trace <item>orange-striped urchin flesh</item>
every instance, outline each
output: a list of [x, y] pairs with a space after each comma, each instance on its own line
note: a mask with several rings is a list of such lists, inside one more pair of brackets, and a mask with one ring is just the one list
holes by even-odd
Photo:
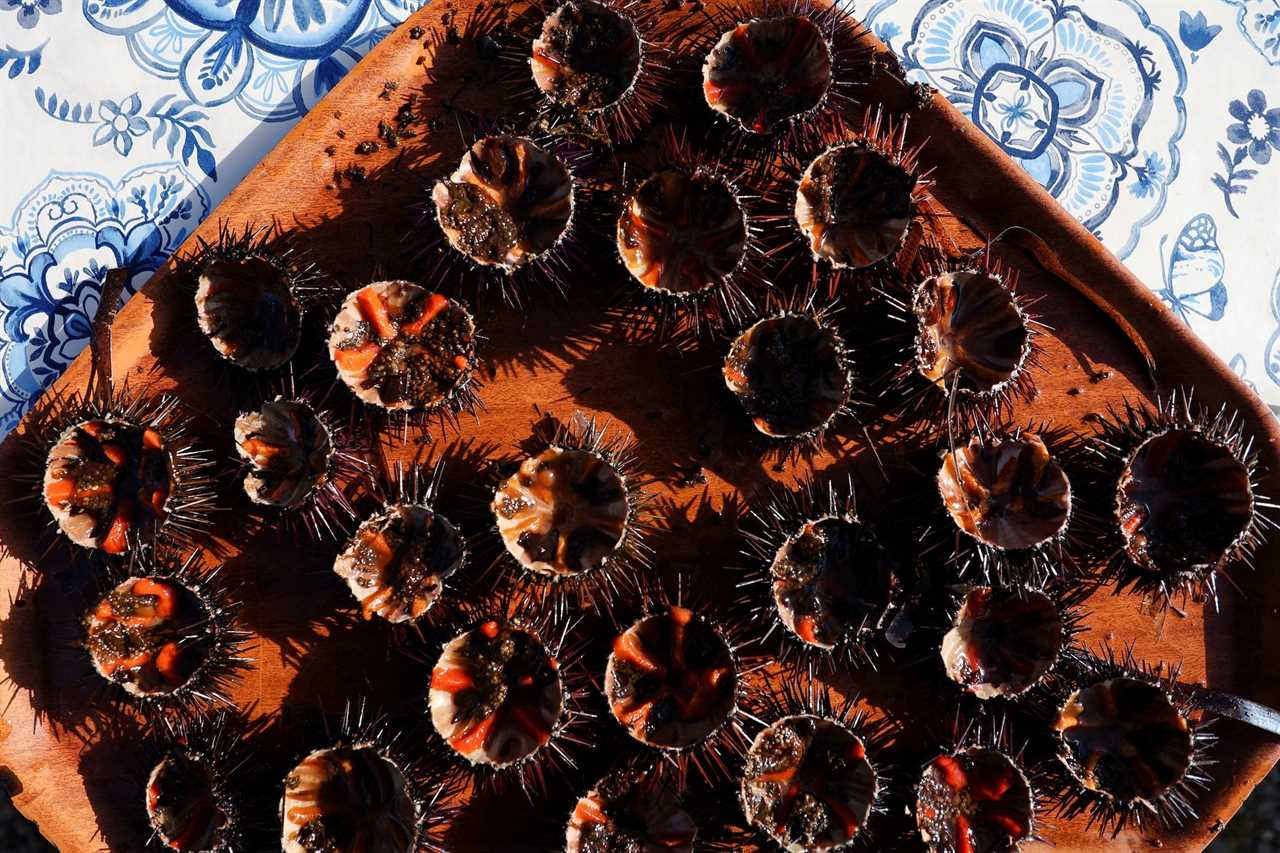
[[945, 454], [937, 478], [938, 489], [947, 512], [958, 529], [986, 546], [1002, 550], [1017, 550], [1035, 548], [1063, 535], [1071, 516], [1072, 498], [1070, 482], [1043, 439], [1034, 433], [1023, 432], [1015, 436], [997, 436], [987, 440], [975, 434], [967, 444]]
[[568, 229], [574, 210], [574, 178], [555, 154], [526, 138], [508, 135], [483, 137], [472, 145], [448, 180], [438, 181], [431, 192], [438, 222], [452, 247], [477, 264], [513, 271], [545, 255], [557, 245]]
[[817, 109], [826, 98], [833, 82], [833, 62], [831, 48], [822, 29], [807, 16], [787, 15], [770, 18], [754, 18], [723, 33], [706, 57], [702, 69], [704, 98], [711, 108], [743, 129], [756, 134], [767, 134], [790, 125], [792, 121]]
[[392, 623], [404, 623], [419, 619], [433, 607], [443, 592], [445, 582], [461, 568], [467, 557], [466, 542], [450, 520], [425, 504], [395, 503], [363, 522], [334, 563], [334, 572], [345, 579], [366, 620], [378, 616]]
[[725, 724], [736, 710], [738, 675], [732, 648], [708, 620], [684, 607], [671, 606], [660, 612], [645, 616], [617, 636], [606, 666], [604, 692], [613, 714], [631, 736], [642, 743], [665, 749], [684, 749], [703, 742]]
[[917, 177], [897, 162], [862, 140], [838, 143], [824, 151], [807, 166], [798, 184], [794, 208], [795, 222], [804, 236], [815, 259], [827, 261], [837, 268], [862, 268], [870, 266], [890, 256], [904, 240], [914, 214]]
[[624, 475], [603, 456], [591, 450], [553, 446], [523, 460], [518, 470], [497, 491], [491, 504], [505, 549], [522, 567], [537, 574], [554, 578], [582, 576], [603, 567], [624, 541], [632, 511]]
[[132, 531], [163, 524], [169, 513], [169, 504], [177, 485], [173, 457], [161, 430], [109, 415], [78, 422], [63, 432], [49, 450], [43, 481], [44, 502], [62, 532], [75, 544], [116, 554], [129, 550]]
[[366, 851], [370, 853], [413, 853], [418, 850], [418, 835], [422, 817], [403, 769], [382, 754], [375, 745], [358, 743], [316, 750], [310, 754], [287, 775], [282, 804], [282, 848], [285, 853], [314, 853], [318, 851]]
[[733, 341], [723, 366], [726, 385], [736, 396], [758, 431], [769, 437], [793, 439], [810, 437], [821, 433], [849, 404], [852, 394], [852, 376], [843, 342], [837, 332], [822, 321], [821, 317], [805, 312], [787, 312], [759, 320]]
[[1059, 738], [1059, 758], [1080, 786], [1117, 803], [1136, 806], [1152, 803], [1177, 789], [1193, 766], [1197, 746], [1193, 728], [1186, 716], [1160, 686], [1135, 678], [1119, 676], [1094, 682], [1073, 692], [1060, 709], [1054, 728]]
[[309, 405], [299, 401], [278, 398], [264, 403], [258, 411], [241, 414], [234, 423], [234, 436], [238, 453], [250, 467], [243, 484], [246, 493], [255, 503], [288, 509], [301, 506], [314, 492], [328, 481], [334, 450], [330, 431]]
[[916, 791], [916, 821], [921, 836], [931, 853], [1015, 853], [1035, 832], [1036, 795], [1022, 769], [1000, 750], [986, 747], [971, 747], [938, 756], [926, 765]]
[[1042, 592], [1024, 589], [995, 589], [981, 585], [968, 591], [954, 617], [952, 627], [942, 638], [941, 655], [948, 676], [980, 699], [1019, 695], [1040, 682], [1058, 660], [1072, 633], [1073, 621], [1055, 602]]
[[759, 732], [747, 753], [739, 794], [743, 813], [751, 825], [791, 853], [837, 850], [845, 847], [862, 834], [875, 805], [880, 785], [876, 769], [869, 759], [865, 742], [847, 726], [835, 720], [812, 714], [799, 714], [783, 717]]
[[604, 853], [608, 851], [620, 851], [693, 853], [699, 830], [692, 816], [682, 808], [675, 787], [652, 770], [640, 768], [613, 771], [597, 782], [576, 804], [566, 830], [565, 853]]
[[126, 578], [99, 600], [84, 619], [85, 643], [95, 670], [105, 679], [120, 686], [129, 694], [139, 697], [171, 696], [187, 688], [198, 671], [220, 652], [222, 626], [218, 624], [212, 604], [195, 590], [174, 578], [158, 576]]
[[220, 568], [203, 568], [201, 551], [195, 549], [179, 561], [167, 548], [160, 556], [147, 548], [133, 551], [123, 566], [111, 566], [100, 582], [98, 597], [87, 605], [81, 620], [82, 645], [95, 672], [124, 695], [103, 695], [107, 702], [178, 723], [197, 722], [214, 710], [233, 706], [228, 694], [253, 663], [243, 654], [250, 635], [236, 625], [241, 605], [220, 578]]
[[806, 645], [829, 652], [844, 642], [856, 642], [873, 630], [889, 606], [894, 579], [886, 554], [869, 530], [854, 518], [826, 516], [806, 522], [778, 549], [770, 566], [774, 604], [779, 618], [786, 629]]
[[430, 411], [456, 403], [464, 406], [475, 378], [477, 334], [473, 318], [463, 305], [408, 281], [375, 282], [348, 295], [333, 322], [327, 346], [340, 378], [360, 400], [394, 411]]
[[641, 70], [642, 52], [640, 37], [635, 24], [626, 14], [594, 0], [570, 0], [558, 6], [544, 21], [539, 36], [533, 43], [530, 65], [535, 86], [555, 105], [579, 111], [597, 111], [617, 104], [635, 84]]
[[1032, 346], [1032, 332], [1014, 294], [1001, 275], [993, 270], [965, 269], [942, 272], [928, 278], [916, 288], [912, 301], [912, 311], [916, 318], [915, 365], [920, 375], [948, 394], [953, 387], [963, 393], [990, 399], [1016, 384], [1025, 371]]
[[617, 247], [624, 264], [635, 280], [646, 288], [677, 295], [695, 295], [726, 282], [743, 264], [747, 250], [748, 228], [744, 210], [730, 186], [714, 174], [668, 167], [643, 180], [624, 202], [617, 226]]
[[200, 270], [195, 298], [197, 323], [218, 353], [232, 363], [249, 370], [267, 370], [281, 367], [294, 355], [301, 341], [303, 308], [292, 289], [286, 270], [263, 257], [255, 255], [243, 258], [220, 258], [212, 260]]
[[535, 632], [523, 627], [490, 619], [449, 640], [433, 668], [429, 696], [431, 720], [436, 732], [456, 754], [470, 762], [499, 769], [527, 761], [546, 745], [560, 727], [565, 710], [566, 695], [558, 663]]

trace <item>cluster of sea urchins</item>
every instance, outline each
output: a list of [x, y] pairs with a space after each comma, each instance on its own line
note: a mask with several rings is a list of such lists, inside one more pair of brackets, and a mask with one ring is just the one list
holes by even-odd
[[[870, 112], [856, 131], [834, 114], [848, 80], [850, 24], [840, 11], [791, 8], [721, 13], [701, 65], [703, 100], [754, 166], [748, 179], [675, 145], [641, 178], [620, 188], [612, 243], [630, 284], [667, 309], [734, 329], [720, 368], [725, 385], [756, 432], [785, 447], [814, 446], [861, 399], [845, 334], [812, 285], [825, 277], [833, 301], [852, 274], [866, 275], [910, 328], [888, 390], [948, 438], [930, 493], [954, 542], [943, 590], [950, 612], [931, 635], [958, 706], [1012, 710], [1047, 702], [1059, 776], [1051, 784], [1004, 743], [961, 738], [925, 761], [914, 786], [914, 830], [933, 852], [1007, 853], [1038, 837], [1046, 788], [1054, 784], [1063, 815], [1086, 814], [1105, 831], [1189, 819], [1209, 740], [1173, 682], [1127, 660], [1094, 660], [1077, 647], [1080, 595], [1057, 577], [1081, 498], [1063, 461], [1080, 443], [1048, 429], [997, 429], [1012, 400], [1030, 397], [1038, 328], [1017, 294], [1015, 277], [986, 253], [925, 268], [912, 262], [930, 183], [901, 124]], [[597, 780], [574, 805], [565, 833], [566, 851], [693, 850], [707, 834], [682, 794], [688, 768], [712, 783], [732, 778], [749, 843], [791, 851], [839, 851], [871, 839], [892, 783], [885, 730], [817, 685], [814, 660], [829, 672], [876, 662], [875, 644], [902, 600], [903, 574], [892, 550], [857, 511], [852, 487], [806, 485], [771, 495], [745, 535], [753, 573], [741, 586], [760, 640], [780, 639], [779, 662], [809, 661], [755, 697], [739, 636], [715, 610], [643, 593], [645, 507], [631, 444], [578, 415], [570, 426], [540, 434], [494, 486], [489, 507], [517, 606], [462, 604], [432, 662], [422, 729], [452, 773], [482, 782], [512, 778], [536, 793], [547, 765], [572, 764], [585, 689], [570, 611], [576, 604], [604, 611], [642, 601], [632, 620], [617, 622], [599, 680], [603, 719], [636, 755]], [[173, 850], [240, 850], [228, 729], [185, 720], [220, 704], [245, 667], [234, 603], [198, 555], [167, 563], [157, 532], [197, 524], [185, 511], [210, 501], [199, 471], [208, 464], [187, 448], [172, 404], [120, 401], [71, 407], [48, 439], [41, 495], [59, 530], [77, 545], [131, 558], [83, 615], [84, 645], [94, 670], [127, 701], [172, 723], [171, 746], [147, 778], [145, 809], [156, 840]], [[670, 39], [654, 12], [621, 0], [569, 0], [545, 11], [520, 43], [546, 134], [495, 131], [474, 140], [429, 195], [447, 256], [480, 270], [518, 300], [517, 276], [536, 270], [560, 278], [590, 191], [561, 135], [634, 140], [656, 113]], [[1219, 571], [1248, 558], [1263, 533], [1254, 457], [1233, 416], [1202, 413], [1178, 395], [1154, 409], [1131, 406], [1103, 420], [1090, 444], [1113, 489], [1111, 578], [1167, 602], [1180, 593], [1212, 594]], [[416, 466], [360, 521], [342, 486], [355, 462], [336, 419], [305, 395], [281, 395], [236, 418], [233, 433], [249, 501], [284, 511], [313, 511], [329, 532], [351, 533], [332, 564], [367, 620], [422, 627], [470, 557], [470, 542], [436, 506], [441, 467], [422, 482]], [[326, 344], [341, 389], [376, 413], [446, 415], [475, 408], [479, 366], [476, 320], [462, 301], [406, 280], [383, 280], [352, 290], [335, 310]], [[283, 779], [279, 844], [288, 853], [419, 851], [445, 812], [427, 804], [430, 785], [383, 720], [346, 722], [341, 735], [306, 753]], [[315, 274], [269, 232], [226, 230], [189, 260], [197, 324], [221, 358], [250, 372], [286, 368], [303, 342], [304, 290]], [[752, 306], [766, 260], [788, 252], [813, 266], [805, 295]], [[763, 249], [751, 181], [788, 174], [779, 248]], [[460, 791], [437, 779], [437, 797]]]

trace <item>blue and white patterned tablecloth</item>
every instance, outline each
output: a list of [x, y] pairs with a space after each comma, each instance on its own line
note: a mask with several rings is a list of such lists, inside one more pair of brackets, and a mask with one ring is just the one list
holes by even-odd
[[[856, 11], [902, 57], [911, 77], [937, 87], [1093, 231], [1274, 406], [1280, 400], [1280, 0], [868, 0]], [[104, 269], [125, 264], [139, 271], [137, 285], [168, 256], [264, 153], [375, 43], [422, 4], [417, 0], [0, 0], [0, 435], [84, 346]]]

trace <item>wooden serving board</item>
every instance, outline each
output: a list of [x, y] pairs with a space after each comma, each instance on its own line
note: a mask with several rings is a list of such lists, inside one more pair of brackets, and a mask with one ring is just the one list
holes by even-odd
[[[537, 407], [565, 420], [575, 411], [598, 415], [637, 435], [642, 468], [669, 517], [653, 544], [665, 568], [737, 563], [725, 500], [755, 495], [769, 481], [791, 482], [806, 464], [781, 466], [736, 446], [741, 420], [714, 368], [726, 344], [712, 340], [687, 353], [626, 340], [602, 309], [623, 278], [611, 257], [571, 275], [567, 299], [543, 291], [517, 311], [488, 300], [478, 314], [494, 373], [480, 393], [486, 408], [454, 430], [433, 428], [433, 454], [465, 446], [474, 457], [498, 456], [529, 432]], [[448, 107], [464, 96], [498, 104], [503, 95], [478, 78], [477, 44], [458, 33], [474, 4], [436, 1], [387, 36], [234, 190], [195, 235], [212, 240], [221, 221], [237, 225], [275, 220], [299, 238], [322, 268], [349, 288], [379, 277], [423, 278], [427, 264], [414, 255], [413, 234], [428, 181], [453, 167], [464, 146]], [[107, 748], [76, 701], [82, 691], [63, 681], [76, 654], [72, 589], [80, 569], [57, 555], [43, 556], [26, 514], [0, 515], [0, 669], [15, 691], [0, 720], [0, 763], [17, 805], [63, 853], [141, 849], [146, 835], [140, 792], [119, 779], [128, 745]], [[937, 95], [920, 97], [887, 73], [871, 77], [856, 97], [910, 118], [909, 141], [927, 141], [920, 158], [936, 179], [937, 229], [959, 248], [974, 248], [1009, 226], [1022, 225], [1042, 236], [1073, 275], [1095, 287], [1156, 355], [1161, 393], [1192, 384], [1203, 404], [1238, 408], [1265, 464], [1264, 494], [1280, 495], [1280, 426], [1259, 399], [1106, 250], [989, 140]], [[218, 534], [221, 555], [248, 598], [244, 621], [254, 633], [257, 664], [233, 697], [256, 716], [320, 703], [335, 711], [350, 694], [365, 692], [389, 706], [419, 701], [427, 686], [426, 666], [389, 649], [386, 626], [352, 619], [353, 603], [329, 569], [335, 543], [298, 543], [267, 531], [247, 538], [228, 514]], [[1257, 571], [1235, 573], [1243, 595], [1226, 587], [1216, 613], [1195, 604], [1158, 627], [1134, 597], [1101, 591], [1092, 598], [1086, 643], [1131, 643], [1140, 659], [1181, 661], [1183, 678], [1280, 707], [1280, 586], [1272, 581], [1280, 539], [1276, 536], [1257, 554]], [[1088, 433], [1084, 415], [1124, 400], [1154, 398], [1135, 350], [1103, 312], [1018, 250], [1001, 252], [1049, 325], [1037, 399], [1014, 410], [1015, 423], [1039, 418]], [[114, 321], [116, 381], [176, 392], [202, 415], [192, 425], [225, 465], [234, 457], [229, 427], [239, 405], [191, 324], [171, 263], [160, 270]], [[1100, 840], [1079, 822], [1053, 824], [1047, 836], [1057, 850], [1202, 850], [1280, 755], [1276, 739], [1230, 721], [1221, 721], [1213, 787], [1194, 802], [1201, 817], [1176, 832]], [[605, 765], [588, 755], [582, 774], [556, 786], [535, 811], [548, 818], [531, 834], [520, 795], [480, 798], [464, 809], [451, 845], [459, 849], [538, 849], [555, 842], [576, 791], [584, 790]], [[413, 124], [418, 136], [361, 156], [354, 147], [379, 135], [411, 94], [423, 121]], [[25, 487], [8, 475], [21, 467], [20, 429], [0, 446], [0, 499], [20, 498]], [[868, 456], [860, 433], [837, 434], [811, 466], [845, 471], [835, 460]], [[58, 390], [82, 389], [90, 372], [86, 352], [55, 385]], [[19, 581], [34, 562], [45, 576], [40, 595], [22, 591]], [[622, 736], [605, 720], [593, 740], [605, 745]], [[685, 485], [688, 466], [704, 471], [707, 485]], [[426, 286], [451, 292], [449, 281], [423, 280]]]

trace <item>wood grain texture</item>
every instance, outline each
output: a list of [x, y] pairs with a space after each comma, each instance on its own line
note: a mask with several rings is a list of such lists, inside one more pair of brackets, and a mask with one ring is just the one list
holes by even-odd
[[[691, 354], [629, 343], [601, 318], [603, 302], [622, 279], [613, 261], [570, 276], [570, 299], [536, 293], [517, 311], [487, 300], [478, 313], [494, 374], [481, 393], [486, 409], [456, 429], [434, 430], [434, 453], [467, 450], [474, 461], [450, 466], [455, 494], [484, 466], [529, 433], [535, 404], [563, 419], [576, 410], [609, 418], [641, 440], [641, 465], [669, 513], [669, 532], [655, 541], [664, 566], [689, 568], [733, 560], [734, 540], [719, 511], [733, 494], [750, 496], [773, 480], [790, 481], [804, 466], [776, 470], [757, 453], [739, 452], [740, 425], [713, 367], [720, 343]], [[324, 269], [350, 288], [381, 274], [424, 279], [426, 286], [448, 289], [450, 282], [434, 281], [413, 237], [427, 181], [452, 167], [463, 147], [448, 109], [478, 67], [471, 42], [410, 37], [414, 27], [444, 33], [468, 11], [436, 2], [421, 10], [378, 45], [230, 194], [196, 234], [211, 240], [219, 224], [277, 221], [297, 234]], [[101, 849], [140, 850], [145, 838], [141, 792], [120, 779], [130, 742], [106, 742], [82, 708], [83, 689], [65, 680], [77, 657], [74, 594], [84, 566], [45, 556], [29, 515], [15, 510], [1, 516], [0, 670], [15, 689], [0, 721], [0, 758], [16, 804], [63, 853]], [[1238, 407], [1269, 472], [1280, 472], [1280, 428], [1265, 406], [1129, 272], [988, 139], [936, 94], [923, 100], [889, 76], [880, 76], [858, 95], [896, 114], [911, 113], [909, 139], [927, 142], [920, 161], [935, 172], [939, 230], [959, 248], [974, 248], [1012, 224], [1029, 227], [1053, 247], [1063, 265], [1127, 319], [1157, 357], [1161, 392], [1192, 383], [1204, 404]], [[336, 546], [329, 542], [297, 546], [268, 531], [247, 539], [230, 519], [220, 530], [219, 551], [247, 592], [246, 624], [254, 631], [257, 665], [233, 698], [259, 715], [319, 703], [335, 709], [353, 689], [368, 690], [384, 705], [412, 703], [426, 691], [426, 669], [388, 649], [385, 626], [358, 622], [345, 589], [328, 571]], [[1130, 642], [1143, 659], [1182, 661], [1183, 678], [1280, 706], [1280, 588], [1273, 581], [1280, 542], [1274, 538], [1259, 552], [1256, 571], [1236, 573], [1243, 595], [1227, 588], [1215, 613], [1193, 604], [1184, 617], [1170, 616], [1161, 634], [1133, 597], [1100, 592], [1091, 600], [1086, 642]], [[1017, 408], [1015, 421], [1044, 418], [1088, 433], [1083, 415], [1128, 398], [1151, 398], [1138, 357], [1101, 310], [1019, 252], [1003, 252], [1049, 325], [1037, 400]], [[189, 306], [169, 264], [120, 312], [113, 326], [115, 376], [156, 391], [175, 389], [200, 413], [193, 426], [224, 462], [233, 456], [229, 423], [243, 402], [190, 324]], [[1202, 850], [1280, 755], [1276, 739], [1223, 720], [1213, 788], [1195, 801], [1201, 817], [1178, 832], [1143, 838], [1132, 831], [1104, 844], [1076, 823], [1054, 825], [1048, 835], [1057, 850]], [[457, 849], [534, 849], [518, 818], [530, 810], [518, 800], [483, 797], [464, 810], [456, 835]], [[427, 117], [417, 137], [364, 156], [353, 153], [357, 143], [379, 139], [378, 123], [393, 120], [407, 94]], [[812, 466], [838, 472], [871, 459], [860, 434], [837, 434]], [[91, 368], [86, 352], [55, 385], [68, 391], [83, 387]], [[0, 446], [0, 471], [18, 471], [22, 428]], [[566, 814], [574, 789], [590, 779], [574, 781], [544, 807], [548, 815]], [[679, 487], [678, 465], [702, 466], [707, 486]], [[19, 581], [32, 563], [45, 574], [38, 591], [22, 591]], [[21, 484], [6, 476], [0, 499], [21, 498]], [[1269, 473], [1263, 492], [1280, 495], [1280, 477]], [[368, 170], [364, 181], [341, 175], [353, 164]], [[1103, 383], [1089, 380], [1103, 368], [1113, 375]], [[223, 497], [244, 501], [232, 484]], [[618, 733], [602, 725], [601, 743]]]

